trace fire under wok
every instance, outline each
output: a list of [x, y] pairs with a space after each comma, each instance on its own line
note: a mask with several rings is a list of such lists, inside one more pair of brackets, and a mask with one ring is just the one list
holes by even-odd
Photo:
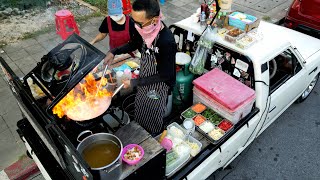
[[100, 80], [96, 80], [96, 79], [92, 73], [89, 73], [83, 80], [62, 99], [60, 101], [52, 110], [53, 114], [57, 115], [60, 119], [61, 117], [66, 116], [70, 119], [77, 121], [83, 121], [90, 120], [99, 116], [105, 112], [109, 107], [111, 103], [112, 98], [123, 86], [123, 84], [116, 89], [115, 90], [116, 84], [115, 82], [108, 82], [108, 78], [101, 78]]

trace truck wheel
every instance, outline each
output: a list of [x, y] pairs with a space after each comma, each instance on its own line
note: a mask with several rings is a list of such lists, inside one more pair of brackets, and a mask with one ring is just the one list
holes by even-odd
[[315, 77], [308, 86], [302, 94], [297, 100], [297, 101], [295, 102], [300, 103], [307, 99], [308, 95], [309, 96], [316, 85], [317, 82], [319, 78], [319, 74], [315, 76]]

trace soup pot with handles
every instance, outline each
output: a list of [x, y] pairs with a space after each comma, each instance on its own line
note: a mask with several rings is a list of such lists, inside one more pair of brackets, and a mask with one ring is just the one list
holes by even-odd
[[[117, 146], [119, 147], [119, 151], [117, 154], [116, 158], [110, 163], [100, 167], [91, 167], [92, 173], [96, 174], [100, 176], [100, 179], [120, 179], [120, 177], [122, 173], [122, 165], [121, 156], [123, 148], [122, 142], [121, 142], [119, 138], [112, 134], [108, 133], [99, 133], [93, 134], [91, 130], [87, 130], [82, 132], [78, 135], [78, 136], [77, 140], [80, 142], [76, 149], [81, 154], [85, 161], [86, 161], [83, 155], [84, 150], [91, 145], [98, 144], [96, 143], [103, 142], [101, 143], [106, 142], [108, 141], [113, 143]], [[86, 134], [87, 134], [90, 133], [90, 135], [86, 137], [81, 141], [80, 138]], [[88, 162], [87, 163], [90, 165]]]

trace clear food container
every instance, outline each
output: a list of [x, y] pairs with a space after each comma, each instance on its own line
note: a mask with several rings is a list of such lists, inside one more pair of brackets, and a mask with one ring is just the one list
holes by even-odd
[[206, 110], [207, 107], [203, 104], [199, 102], [197, 103], [195, 103], [191, 108], [193, 111], [199, 114], [203, 112], [205, 110]]
[[241, 38], [245, 35], [244, 31], [241, 30], [237, 28], [230, 30], [229, 32], [225, 34], [225, 40], [231, 43], [236, 43], [236, 40]]
[[215, 127], [215, 125], [209, 121], [208, 120], [204, 122], [198, 127], [205, 133], [208, 133], [214, 129]]
[[186, 109], [183, 113], [182, 111], [181, 116], [184, 118], [182, 119], [192, 118], [198, 114], [195, 112], [190, 108]]
[[246, 35], [241, 38], [236, 40], [236, 46], [242, 49], [246, 49], [251, 46], [257, 41], [254, 37], [250, 37], [249, 35]]
[[[190, 154], [192, 157], [196, 156], [201, 150], [202, 146], [202, 143], [193, 137], [191, 136], [187, 136], [185, 140], [185, 141], [188, 145], [190, 148], [191, 149]], [[196, 144], [198, 148], [193, 148], [192, 145], [193, 147], [192, 143], [195, 143]]]
[[169, 176], [180, 167], [185, 163], [187, 162], [190, 157], [190, 153], [185, 155], [186, 156], [179, 156], [176, 152], [172, 150], [173, 151], [168, 152], [167, 155], [167, 157], [169, 153], [174, 153], [178, 155], [178, 156], [175, 160], [170, 162], [170, 164], [167, 162], [169, 162], [167, 158], [166, 165], [166, 176]]
[[169, 125], [167, 127], [168, 134], [173, 137], [179, 138], [182, 139], [185, 137], [186, 133], [187, 133], [185, 129], [180, 126], [180, 125], [175, 122], [174, 122]]

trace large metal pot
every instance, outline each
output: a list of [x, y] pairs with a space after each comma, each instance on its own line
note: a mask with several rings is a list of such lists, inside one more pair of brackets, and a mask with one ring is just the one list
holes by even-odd
[[[114, 180], [119, 179], [122, 173], [122, 163], [121, 156], [123, 148], [123, 146], [120, 140], [115, 136], [111, 134], [107, 133], [100, 133], [92, 134], [91, 130], [86, 130], [79, 134], [78, 138], [76, 139], [81, 143], [77, 146], [77, 150], [81, 155], [84, 150], [87, 147], [95, 142], [108, 140], [113, 142], [119, 146], [120, 150], [119, 154], [115, 160], [111, 163], [102, 167], [96, 168], [91, 168], [91, 170], [95, 171], [94, 173], [99, 175], [102, 180], [106, 179], [110, 179]], [[91, 135], [90, 135], [81, 141], [78, 139], [80, 139], [82, 135], [86, 134], [87, 133], [91, 133]]]

